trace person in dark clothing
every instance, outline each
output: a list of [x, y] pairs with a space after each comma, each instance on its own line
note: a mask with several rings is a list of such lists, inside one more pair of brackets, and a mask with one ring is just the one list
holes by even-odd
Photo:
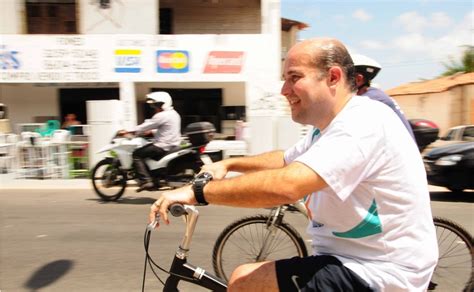
[[356, 73], [356, 77], [357, 95], [366, 96], [374, 100], [379, 101], [385, 104], [391, 108], [397, 115], [400, 119], [412, 137], [414, 139], [415, 139], [413, 131], [410, 125], [403, 112], [399, 106], [394, 99], [389, 96], [383, 91], [377, 88], [371, 86], [371, 82], [377, 75], [381, 71], [381, 66], [379, 63], [372, 59], [363, 55], [357, 54], [352, 54], [351, 56], [353, 60], [355, 68]]

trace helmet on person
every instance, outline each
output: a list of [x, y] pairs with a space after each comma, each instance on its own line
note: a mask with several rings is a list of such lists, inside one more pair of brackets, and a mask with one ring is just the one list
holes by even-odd
[[378, 73], [381, 69], [381, 65], [379, 63], [372, 59], [366, 56], [358, 54], [352, 54], [351, 57], [353, 61], [355, 69], [355, 72], [361, 74], [365, 77], [368, 82], [375, 78]]
[[162, 91], [157, 91], [159, 92], [153, 92], [146, 95], [147, 100], [146, 102], [152, 106], [156, 108], [160, 108], [164, 110], [169, 110], [173, 108], [172, 105], [172, 99], [170, 95], [166, 92]]

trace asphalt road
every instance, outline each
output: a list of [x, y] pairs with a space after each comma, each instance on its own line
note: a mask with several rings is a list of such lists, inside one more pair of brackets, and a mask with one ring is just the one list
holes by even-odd
[[[159, 195], [150, 193], [140, 197], [130, 189], [119, 203], [103, 203], [96, 198], [91, 190], [16, 190], [0, 189], [0, 291], [141, 291], [144, 257], [143, 239], [149, 207]], [[269, 212], [263, 209], [243, 209], [210, 206], [199, 207], [201, 214], [193, 242], [189, 262], [212, 271], [211, 264], [212, 245], [223, 228], [234, 220], [243, 216]], [[434, 215], [450, 218], [465, 227], [469, 232], [474, 233], [474, 191], [455, 196], [449, 192], [435, 191], [432, 195], [432, 206]], [[170, 225], [162, 227], [151, 236], [151, 254], [155, 261], [162, 264], [164, 268], [168, 267], [181, 239], [184, 225], [180, 218], [173, 218]], [[302, 216], [293, 214], [285, 217], [307, 239], [304, 231], [306, 224]], [[146, 291], [161, 291], [162, 286], [149, 271], [146, 283]], [[181, 291], [205, 291], [197, 287], [184, 284]]]

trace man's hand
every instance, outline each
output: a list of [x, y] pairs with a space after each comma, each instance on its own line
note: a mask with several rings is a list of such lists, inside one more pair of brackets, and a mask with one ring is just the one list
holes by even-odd
[[129, 132], [123, 129], [116, 132], [118, 133], [116, 135], [120, 137], [120, 136], [124, 136], [128, 134]]
[[211, 174], [214, 179], [223, 179], [227, 174], [228, 173], [228, 169], [226, 165], [223, 161], [219, 161], [211, 164], [204, 165], [201, 169], [200, 173], [207, 172]]
[[172, 204], [177, 203], [192, 205], [198, 204], [195, 199], [191, 184], [181, 188], [170, 191], [164, 192], [162, 193], [160, 198], [151, 206], [149, 216], [149, 223], [152, 223], [155, 219], [157, 214], [159, 213], [162, 220], [167, 224], [169, 224], [168, 215], [168, 209]]

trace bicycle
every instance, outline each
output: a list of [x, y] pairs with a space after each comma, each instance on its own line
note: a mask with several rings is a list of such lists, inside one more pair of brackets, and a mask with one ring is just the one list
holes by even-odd
[[[309, 220], [304, 204], [300, 201], [294, 204], [276, 207], [271, 209], [269, 215], [256, 215], [239, 219], [226, 227], [218, 237], [213, 249], [213, 267], [217, 276], [227, 281], [232, 271], [238, 266], [242, 264], [267, 260], [275, 260], [297, 256], [303, 257], [308, 255], [305, 243], [300, 234], [290, 225], [283, 220], [286, 211], [300, 213]], [[473, 291], [473, 269], [474, 265], [473, 238], [465, 229], [451, 221], [438, 217], [434, 217], [433, 222], [436, 228], [439, 251], [438, 263], [431, 280], [428, 290], [437, 291]]]
[[[186, 261], [189, 255], [191, 242], [199, 214], [198, 210], [193, 206], [188, 205], [174, 204], [169, 209], [170, 213], [175, 217], [184, 216], [186, 224], [186, 226], [183, 238], [176, 252], [169, 271], [156, 264], [148, 253], [151, 232], [159, 221], [159, 215], [154, 222], [148, 225], [144, 235], [145, 257], [145, 263], [143, 276], [142, 291], [146, 290], [145, 289], [146, 269], [148, 265], [156, 277], [164, 286], [163, 291], [168, 292], [173, 292], [178, 291], [178, 285], [181, 280], [189, 282], [214, 291], [227, 291], [227, 281], [213, 275], [204, 270], [203, 268], [194, 266]], [[154, 268], [155, 267], [168, 274], [166, 281], [161, 280]]]
[[439, 217], [434, 217], [433, 219], [436, 229], [439, 253], [438, 263], [433, 274], [428, 291], [464, 291], [469, 292], [474, 291], [474, 283], [473, 279], [474, 271], [474, 249], [473, 251], [474, 242], [473, 238], [468, 231], [459, 225], [447, 219]]
[[283, 221], [284, 216], [287, 211], [294, 213], [299, 213], [305, 216], [309, 220], [305, 205], [301, 200], [295, 203], [279, 206], [271, 209], [269, 215], [256, 215], [239, 219], [228, 225], [220, 234], [217, 239], [213, 248], [212, 259], [214, 271], [217, 276], [227, 281], [233, 270], [242, 264], [267, 260], [275, 260], [293, 257], [294, 256], [304, 257], [308, 256], [308, 252], [304, 240], [298, 231], [289, 224]]

